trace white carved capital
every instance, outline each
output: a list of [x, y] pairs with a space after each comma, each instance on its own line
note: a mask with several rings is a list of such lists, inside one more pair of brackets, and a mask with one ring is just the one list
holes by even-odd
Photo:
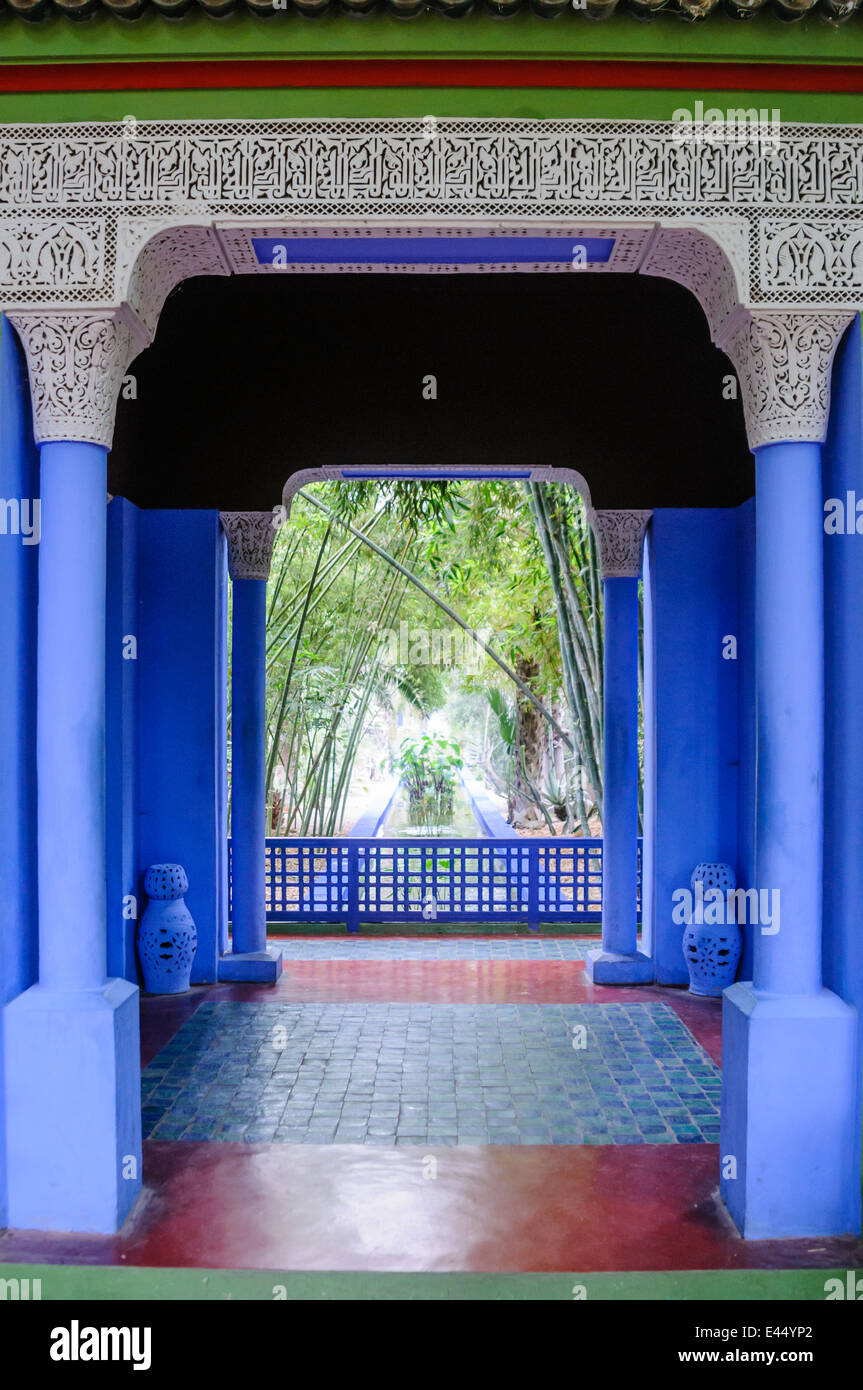
[[135, 356], [147, 345], [148, 336], [135, 315], [123, 306], [112, 310], [16, 311], [8, 314], [21, 339], [27, 359], [34, 421], [36, 443], [65, 440], [88, 442], [111, 448], [117, 399], [126, 369]]
[[822, 442], [826, 437], [830, 400], [830, 376], [835, 350], [853, 315], [847, 312], [823, 310], [811, 310], [739, 311], [721, 345], [738, 372], [749, 444], [752, 450], [766, 444], [797, 441]]
[[229, 570], [232, 580], [249, 579], [266, 581], [269, 577], [273, 546], [279, 520], [277, 512], [220, 512], [220, 520], [228, 540]]
[[637, 578], [641, 575], [643, 542], [646, 528], [652, 514], [652, 510], [599, 510], [591, 512], [590, 517], [598, 542], [602, 578]]

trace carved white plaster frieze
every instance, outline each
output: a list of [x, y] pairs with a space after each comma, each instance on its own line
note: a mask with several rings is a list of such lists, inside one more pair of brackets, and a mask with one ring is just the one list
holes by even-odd
[[34, 433], [37, 443], [65, 440], [92, 442], [110, 449], [118, 395], [128, 365], [148, 342], [148, 336], [133, 313], [123, 306], [115, 310], [14, 312], [9, 316], [22, 341], [28, 364], [34, 422]]
[[112, 297], [105, 282], [105, 272], [110, 257], [106, 248], [106, 223], [96, 217], [68, 217], [36, 218], [27, 216], [3, 218], [0, 222], [0, 282], [13, 299], [23, 297], [30, 303], [44, 302], [54, 304], [67, 298], [82, 300], [100, 293], [103, 301]]
[[853, 316], [843, 312], [750, 312], [741, 310], [722, 345], [737, 370], [741, 388], [749, 445], [752, 450], [764, 444], [801, 441], [822, 442], [826, 437], [830, 400], [830, 374], [836, 347]]
[[[0, 307], [20, 323], [42, 305], [47, 313], [42, 330], [26, 329], [35, 373], [34, 403], [44, 438], [76, 425], [86, 438], [110, 439], [106, 389], [121, 380], [129, 359], [129, 335], [153, 334], [164, 299], [183, 279], [200, 274], [276, 273], [257, 262], [251, 237], [266, 232], [310, 237], [415, 236], [602, 236], [616, 239], [610, 260], [586, 269], [646, 273], [671, 278], [699, 297], [715, 341], [736, 356], [752, 445], [796, 424], [807, 439], [819, 414], [823, 382], [808, 393], [799, 376], [808, 363], [818, 372], [829, 315], [855, 313], [863, 296], [863, 167], [860, 126], [783, 125], [769, 142], [683, 140], [672, 122], [553, 120], [436, 120], [367, 120], [131, 121], [120, 122], [0, 126]], [[783, 334], [775, 324], [799, 312], [822, 317]], [[741, 314], [751, 309], [765, 331], [744, 330]], [[440, 264], [411, 268], [416, 274], [451, 270], [443, 255]], [[298, 274], [333, 270], [324, 263], [291, 267]], [[516, 268], [568, 270], [553, 261]]]
[[159, 204], [187, 214], [218, 205], [224, 217], [303, 209], [305, 214], [356, 212], [358, 203], [373, 211], [413, 204], [409, 212], [475, 204], [479, 215], [509, 215], [516, 206], [534, 202], [567, 210], [587, 208], [590, 219], [609, 217], [608, 209], [640, 209], [644, 215], [681, 217], [682, 209], [726, 211], [734, 205], [815, 211], [859, 207], [861, 191], [858, 126], [782, 124], [772, 142], [681, 141], [679, 127], [669, 121], [440, 119], [432, 137], [419, 119], [139, 121], [131, 133], [125, 122], [3, 126], [0, 132], [1, 199], [10, 208], [99, 207], [151, 213]]
[[601, 509], [590, 512], [590, 520], [597, 538], [602, 578], [637, 578], [641, 574], [644, 535], [652, 514], [651, 510], [623, 510]]
[[863, 295], [863, 223], [853, 218], [830, 218], [815, 220], [783, 218], [763, 218], [758, 225], [757, 275], [760, 283], [772, 287], [774, 300], [780, 295], [786, 303], [848, 303], [849, 295], [858, 303]]
[[[493, 235], [522, 234], [527, 224], [568, 223], [599, 235], [618, 229], [619, 240], [608, 269], [639, 270], [646, 227], [675, 229], [674, 244], [683, 251], [687, 228], [717, 243], [737, 278], [741, 302], [774, 304], [778, 286], [791, 295], [815, 294], [814, 303], [835, 303], [860, 287], [860, 239], [863, 234], [863, 169], [858, 126], [783, 125], [774, 144], [682, 140], [672, 122], [483, 120], [440, 119], [431, 137], [420, 120], [189, 121], [3, 126], [0, 130], [0, 292], [7, 307], [54, 288], [58, 303], [86, 303], [127, 281], [134, 255], [158, 232], [197, 227], [197, 238], [179, 237], [159, 258], [177, 261], [168, 284], [189, 273], [225, 273], [207, 229], [218, 226], [234, 270], [260, 270], [243, 226], [310, 236], [441, 229], [449, 236], [486, 224]], [[687, 254], [703, 260], [697, 244]]]
[[232, 580], [249, 579], [266, 581], [269, 577], [273, 548], [279, 521], [278, 512], [220, 512], [220, 521], [227, 538], [228, 548], [229, 570]]

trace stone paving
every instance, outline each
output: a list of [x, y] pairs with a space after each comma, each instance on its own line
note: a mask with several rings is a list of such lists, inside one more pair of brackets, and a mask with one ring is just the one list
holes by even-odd
[[286, 941], [270, 938], [269, 944], [280, 949], [284, 960], [352, 960], [371, 961], [395, 959], [408, 961], [543, 960], [586, 960], [589, 950], [600, 945], [600, 937], [589, 940], [538, 938], [483, 939], [473, 938], [464, 940], [452, 939], [433, 940], [390, 937], [375, 939], [356, 936], [351, 938], [293, 939]]
[[495, 1005], [269, 1003], [203, 1003], [143, 1073], [144, 1135], [158, 1139], [377, 1145], [530, 1145], [685, 1144], [718, 1141], [720, 1072], [667, 1004]]

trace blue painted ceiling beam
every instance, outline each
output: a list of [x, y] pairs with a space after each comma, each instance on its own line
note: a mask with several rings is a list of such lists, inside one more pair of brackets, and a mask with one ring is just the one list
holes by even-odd
[[615, 238], [605, 237], [434, 237], [308, 237], [286, 238], [261, 237], [251, 238], [258, 264], [276, 267], [296, 264], [465, 265], [498, 264], [603, 264], [609, 261]]

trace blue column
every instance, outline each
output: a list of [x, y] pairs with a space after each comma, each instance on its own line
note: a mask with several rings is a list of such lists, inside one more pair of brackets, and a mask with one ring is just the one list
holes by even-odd
[[637, 933], [636, 913], [638, 810], [638, 580], [633, 578], [610, 578], [603, 581], [604, 614], [603, 803], [603, 952], [628, 955], [636, 951]]
[[757, 781], [755, 870], [758, 887], [780, 893], [780, 932], [754, 932], [754, 988], [777, 995], [815, 994], [821, 989], [821, 911], [823, 844], [824, 691], [823, 547], [820, 446], [809, 443], [767, 446], [757, 451], [756, 616]]
[[855, 1171], [856, 1024], [856, 1012], [821, 984], [824, 720], [823, 522], [820, 445], [802, 442], [764, 445], [756, 450], [756, 609], [757, 787], [755, 867], [758, 896], [754, 934], [754, 978], [728, 988], [723, 999], [723, 1094], [721, 1140], [721, 1192], [738, 1227], [749, 1239], [856, 1233], [860, 1220], [859, 1169]]
[[9, 1221], [12, 1226], [97, 1232], [116, 1231], [130, 1209], [141, 1186], [138, 989], [125, 980], [106, 978], [105, 673], [106, 555], [106, 449], [90, 443], [52, 442], [41, 447], [41, 541], [39, 550], [37, 738], [39, 981], [5, 1009], [9, 1128]]
[[587, 977], [595, 984], [643, 984], [653, 980], [653, 962], [637, 950], [638, 754], [638, 579], [634, 577], [605, 577], [603, 582], [604, 628], [603, 797], [603, 855], [602, 948], [590, 951], [586, 966]]
[[233, 582], [232, 674], [231, 836], [232, 840], [232, 952], [220, 960], [219, 979], [273, 982], [282, 970], [281, 952], [266, 949], [265, 828], [266, 798], [265, 765], [266, 630], [266, 579], [235, 578]]

